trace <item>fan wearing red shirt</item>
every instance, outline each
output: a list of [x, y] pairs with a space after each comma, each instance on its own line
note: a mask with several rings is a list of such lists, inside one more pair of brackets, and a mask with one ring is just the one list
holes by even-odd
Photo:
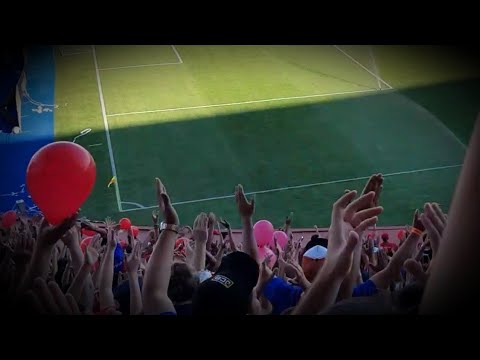
[[391, 252], [395, 252], [398, 250], [398, 246], [394, 243], [393, 242], [389, 242], [389, 237], [388, 233], [383, 233], [381, 236], [382, 241], [380, 245], [380, 247], [384, 249], [388, 252], [393, 251]]

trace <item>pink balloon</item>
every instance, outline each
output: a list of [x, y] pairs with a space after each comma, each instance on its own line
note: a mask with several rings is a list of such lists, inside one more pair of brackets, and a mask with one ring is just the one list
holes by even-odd
[[266, 247], [261, 246], [263, 247], [258, 247], [258, 253], [260, 262], [261, 260], [262, 262], [266, 255]]
[[277, 241], [277, 242], [280, 246], [283, 250], [284, 249], [288, 241], [288, 236], [285, 232], [281, 231], [275, 231], [270, 242], [270, 245], [273, 249], [275, 245], [274, 240], [275, 237]]
[[275, 231], [273, 226], [269, 221], [265, 220], [258, 220], [253, 227], [253, 231], [256, 242], [259, 247], [262, 247], [270, 243], [271, 239], [272, 241], [274, 231]]

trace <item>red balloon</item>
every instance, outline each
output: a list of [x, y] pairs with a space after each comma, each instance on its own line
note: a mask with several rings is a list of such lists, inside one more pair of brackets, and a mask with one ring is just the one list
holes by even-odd
[[134, 238], [136, 238], [138, 236], [139, 232], [139, 231], [138, 227], [134, 226], [131, 226], [131, 228]]
[[82, 235], [91, 237], [92, 236], [96, 235], [97, 233], [95, 231], [87, 229], [88, 228], [83, 228], [82, 231], [81, 229]]
[[120, 229], [125, 230], [129, 230], [132, 225], [130, 219], [126, 218], [121, 218], [119, 222], [120, 226]]
[[14, 225], [17, 219], [16, 211], [10, 210], [3, 215], [2, 220], [2, 226], [5, 228], [9, 228], [13, 225]]
[[62, 141], [49, 144], [38, 150], [31, 159], [27, 169], [26, 176], [27, 187], [33, 200], [51, 224], [58, 224], [75, 213], [86, 200], [92, 191], [96, 177], [96, 168], [94, 160], [88, 151], [79, 145], [71, 142]]

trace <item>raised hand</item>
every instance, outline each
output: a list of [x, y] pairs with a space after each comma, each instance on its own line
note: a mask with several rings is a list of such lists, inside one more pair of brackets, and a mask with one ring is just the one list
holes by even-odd
[[44, 218], [40, 226], [39, 235], [37, 241], [39, 247], [48, 247], [52, 246], [65, 235], [66, 232], [74, 226], [78, 215], [76, 212], [75, 214], [61, 222], [60, 224], [53, 226], [48, 224], [47, 220]]
[[179, 223], [179, 218], [173, 206], [172, 205], [166, 189], [164, 185], [159, 178], [156, 178], [156, 191], [157, 199], [160, 211], [163, 213], [164, 220], [167, 224], [171, 224], [178, 225]]
[[421, 285], [425, 285], [428, 279], [428, 273], [424, 271], [424, 270], [421, 263], [413, 259], [409, 259], [404, 262], [404, 267], [408, 274], [410, 274], [417, 283]]
[[194, 253], [194, 249], [192, 246], [193, 241], [189, 239], [189, 240], [184, 241], [185, 251], [186, 256], [186, 260], [188, 264], [192, 264], [193, 260]]
[[289, 261], [288, 263], [295, 272], [295, 276], [292, 280], [303, 288], [304, 290], [309, 288], [311, 284], [306, 278], [302, 268], [301, 267], [296, 261]]
[[92, 243], [91, 242], [89, 246], [87, 246], [84, 257], [84, 264], [89, 265], [87, 266], [93, 267], [94, 265], [97, 261], [99, 257], [99, 253], [98, 252], [92, 245]]
[[105, 220], [105, 223], [107, 228], [111, 228], [113, 229], [117, 224], [109, 217], [108, 216]]
[[368, 207], [375, 207], [379, 206], [379, 200], [381, 192], [383, 188], [382, 183], [383, 185], [383, 175], [379, 173], [380, 174], [375, 174], [371, 176], [369, 180], [367, 182], [362, 192], [362, 196], [370, 192], [374, 192], [375, 194], [370, 203], [362, 206], [359, 210], [362, 210]]
[[432, 249], [433, 255], [437, 254], [439, 249], [441, 240], [447, 221], [447, 217], [442, 211], [440, 207], [437, 203], [426, 203], [424, 206], [424, 213], [421, 215], [420, 220], [424, 225], [429, 238]]
[[350, 253], [350, 249], [354, 249], [359, 241], [358, 232], [363, 232], [367, 227], [372, 226], [378, 221], [377, 217], [384, 209], [380, 207], [369, 208], [375, 196], [375, 192], [370, 192], [354, 200], [357, 191], [351, 191], [346, 193], [338, 200], [334, 203], [333, 207], [331, 224], [329, 232], [329, 251], [327, 256], [326, 265], [334, 266], [337, 270], [339, 276], [345, 275], [344, 271], [349, 272], [352, 261], [351, 253], [348, 257], [344, 256]]
[[226, 220], [225, 220], [222, 218], [221, 217], [219, 221], [225, 228], [230, 229], [230, 223]]
[[209, 220], [209, 219], [206, 214], [202, 212], [196, 218], [194, 222], [193, 229], [193, 237], [195, 241], [206, 241], [207, 239], [208, 232], [207, 227]]
[[292, 222], [293, 218], [293, 212], [290, 212], [289, 216], [286, 217], [285, 224], [288, 226], [290, 226]]
[[223, 238], [220, 228], [219, 224], [217, 222], [218, 227], [219, 237], [218, 246], [219, 250], [225, 250], [227, 246], [227, 240]]
[[268, 265], [268, 261], [269, 263], [271, 254], [270, 256], [265, 257], [265, 259], [261, 262], [260, 267], [259, 278], [256, 286], [257, 296], [258, 298], [262, 292], [264, 287], [270, 280], [273, 276], [278, 274], [278, 269], [272, 270]]
[[[412, 227], [417, 229], [421, 231], [422, 233], [425, 229], [425, 227], [422, 221], [421, 220], [418, 209], [416, 210], [415, 210], [412, 223]], [[425, 206], [427, 205], [426, 203]]]
[[208, 227], [212, 227], [216, 222], [217, 221], [216, 218], [215, 214], [212, 212], [211, 211], [208, 215]]
[[114, 250], [116, 248], [118, 239], [117, 240], [116, 233], [117, 229], [115, 224], [108, 216], [105, 221], [107, 229], [107, 246], [110, 250]]
[[244, 192], [243, 186], [240, 184], [235, 187], [235, 197], [238, 211], [242, 219], [249, 219], [253, 216], [254, 210], [255, 200], [253, 197], [249, 202], [247, 199]]
[[79, 226], [76, 224], [70, 228], [61, 239], [65, 246], [70, 247], [75, 245], [75, 243], [79, 244], [81, 238]]
[[136, 274], [139, 268], [141, 259], [141, 253], [142, 249], [141, 244], [140, 242], [137, 242], [134, 247], [133, 251], [129, 254], [127, 255], [126, 260], [126, 264], [127, 270], [129, 273]]
[[101, 235], [97, 234], [92, 238], [90, 245], [93, 248], [98, 252], [100, 252], [102, 245], [101, 246], [102, 239]]

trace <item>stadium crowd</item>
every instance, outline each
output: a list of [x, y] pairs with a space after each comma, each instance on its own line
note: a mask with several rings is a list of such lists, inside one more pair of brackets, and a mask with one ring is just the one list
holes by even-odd
[[[469, 306], [458, 306], [477, 284], [470, 276], [478, 248], [479, 181], [480, 177], [480, 125], [477, 121], [448, 215], [434, 202], [426, 203], [412, 214], [412, 223], [407, 232], [403, 232], [398, 246], [382, 235], [381, 241], [372, 230], [383, 212], [381, 197], [383, 178], [381, 174], [372, 174], [362, 191], [346, 190], [332, 206], [331, 220], [327, 239], [315, 234], [305, 246], [291, 237], [292, 217], [287, 217], [282, 229], [289, 237], [283, 244], [275, 237], [268, 244], [259, 246], [254, 234], [254, 219], [255, 201], [246, 197], [242, 185], [235, 186], [235, 199], [242, 226], [242, 242], [234, 242], [229, 222], [211, 213], [200, 213], [192, 226], [182, 225], [168, 193], [160, 179], [154, 179], [158, 209], [152, 213], [152, 228], [146, 241], [140, 241], [131, 227], [126, 228], [108, 218], [103, 222], [92, 222], [75, 214], [54, 227], [41, 216], [2, 214], [0, 233], [0, 292], [2, 313], [37, 314], [142, 315], [290, 315], [335, 314], [409, 314], [443, 312], [455, 305], [455, 309], [467, 310]], [[119, 241], [119, 234], [128, 231], [127, 241]], [[94, 235], [87, 242], [81, 237], [87, 232]]]

